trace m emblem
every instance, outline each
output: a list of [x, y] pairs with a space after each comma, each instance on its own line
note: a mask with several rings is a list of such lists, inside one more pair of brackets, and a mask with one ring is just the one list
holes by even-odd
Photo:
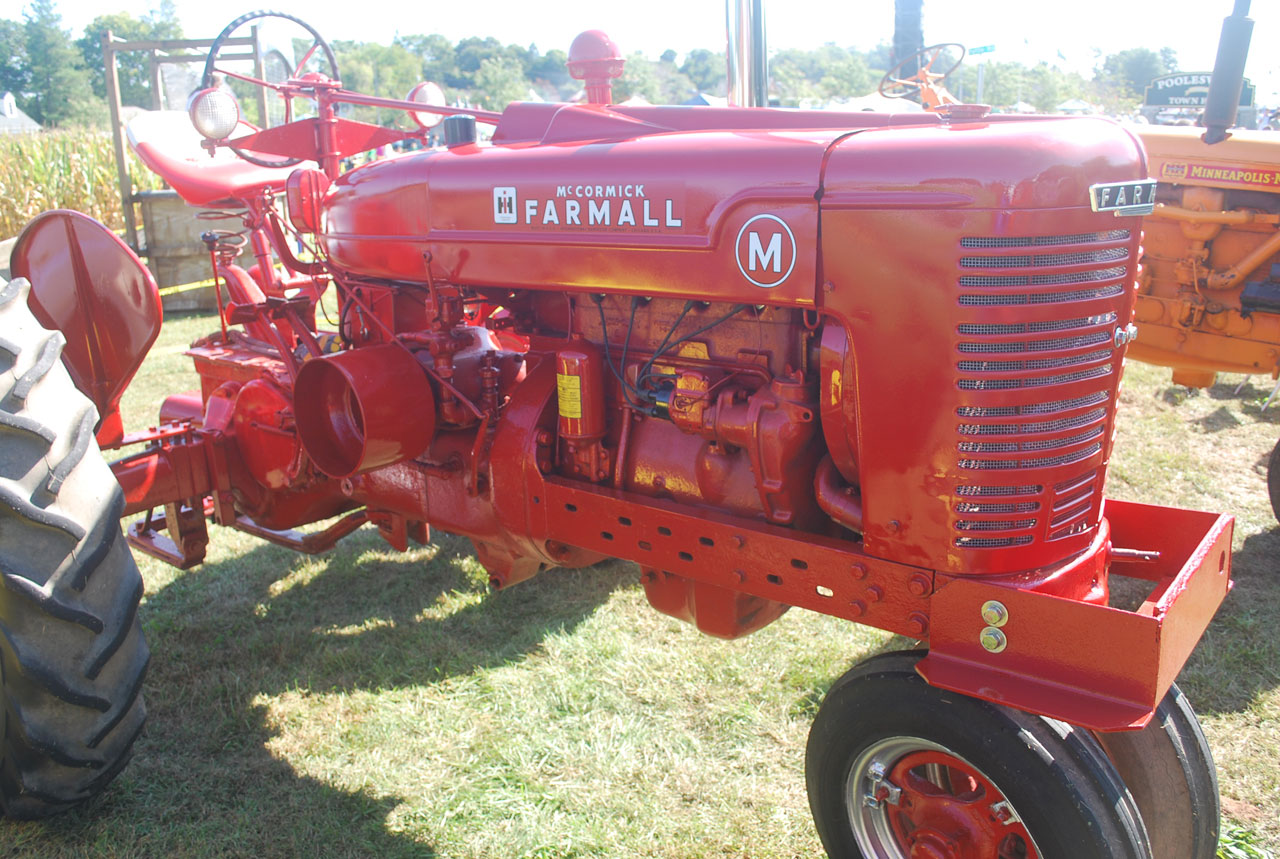
[[739, 231], [736, 242], [736, 255], [738, 267], [744, 278], [754, 285], [764, 288], [773, 288], [783, 283], [791, 274], [796, 262], [796, 244], [791, 228], [780, 218], [771, 214], [762, 214], [753, 217], [746, 222]]

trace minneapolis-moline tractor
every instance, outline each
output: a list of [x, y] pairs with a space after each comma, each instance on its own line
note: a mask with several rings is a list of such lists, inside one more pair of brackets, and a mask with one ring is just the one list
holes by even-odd
[[[1215, 123], [1217, 128], [1143, 126], [1137, 131], [1148, 153], [1151, 175], [1158, 181], [1155, 211], [1144, 220], [1144, 248], [1135, 315], [1139, 336], [1130, 351], [1130, 358], [1173, 368], [1173, 382], [1191, 387], [1209, 387], [1220, 372], [1280, 378], [1280, 138], [1272, 131], [1232, 129], [1252, 28], [1248, 0], [1236, 0], [1234, 13], [1227, 21], [1212, 79], [1232, 89], [1219, 104], [1217, 117], [1206, 113], [1205, 124]], [[1267, 482], [1272, 509], [1280, 519], [1280, 442], [1269, 459]]]
[[[749, 73], [726, 109], [611, 104], [611, 83], [624, 69], [617, 47], [596, 30], [573, 41], [568, 68], [585, 86], [585, 104], [514, 103], [500, 114], [443, 107], [428, 85], [397, 101], [345, 91], [330, 46], [297, 18], [257, 12], [234, 21], [215, 42], [189, 113], [202, 142], [192, 155], [165, 117], [144, 117], [128, 129], [135, 152], [190, 204], [213, 213], [206, 241], [221, 288], [220, 323], [189, 348], [202, 385], [167, 397], [153, 429], [125, 435], [117, 404], [162, 324], [155, 283], [122, 241], [86, 216], [60, 210], [37, 217], [16, 243], [13, 282], [0, 287], [0, 706], [0, 804], [11, 817], [47, 816], [94, 796], [122, 769], [145, 718], [139, 690], [148, 655], [136, 616], [142, 587], [129, 547], [187, 569], [203, 560], [209, 520], [303, 552], [320, 552], [366, 524], [402, 551], [436, 527], [469, 537], [494, 589], [507, 589], [551, 566], [585, 567], [609, 556], [634, 561], [651, 605], [724, 639], [756, 631], [796, 606], [895, 632], [919, 644], [859, 663], [833, 685], [810, 731], [805, 773], [822, 844], [833, 857], [1210, 859], [1220, 824], [1211, 751], [1175, 678], [1230, 586], [1231, 517], [1104, 499], [1120, 381], [1132, 329], [1141, 223], [1157, 198], [1141, 143], [1107, 119], [998, 117], [973, 104], [908, 115], [780, 110], [757, 106], [763, 87]], [[221, 62], [220, 46], [241, 26], [268, 16], [305, 26], [312, 47], [284, 81], [258, 81]], [[284, 106], [284, 123], [260, 129], [242, 119], [229, 81], [268, 87]], [[445, 143], [341, 172], [344, 157], [398, 141], [425, 141], [436, 122]], [[378, 127], [346, 117], [341, 104], [403, 110], [408, 130]], [[1142, 580], [1146, 597], [1135, 608], [1110, 605], [1111, 576]], [[750, 72], [755, 61], [734, 43], [731, 66]], [[257, 259], [248, 271], [234, 261], [245, 245]]]

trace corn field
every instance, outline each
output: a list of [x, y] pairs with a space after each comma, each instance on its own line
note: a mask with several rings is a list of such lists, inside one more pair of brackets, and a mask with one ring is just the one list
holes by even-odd
[[[56, 208], [70, 208], [86, 213], [117, 230], [123, 228], [123, 223], [111, 137], [107, 131], [69, 130], [16, 135], [0, 135], [0, 239], [16, 235], [30, 219], [44, 211]], [[135, 181], [135, 190], [158, 186], [156, 178], [129, 154], [129, 170]]]

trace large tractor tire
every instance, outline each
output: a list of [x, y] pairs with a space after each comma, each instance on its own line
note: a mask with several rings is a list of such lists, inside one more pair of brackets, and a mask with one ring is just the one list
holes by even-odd
[[140, 691], [149, 655], [136, 614], [143, 591], [142, 579], [118, 525], [124, 502], [122, 491], [102, 459], [93, 432], [97, 417], [95, 407], [75, 388], [60, 359], [64, 336], [41, 326], [27, 309], [28, 282], [0, 280], [0, 811], [13, 818], [39, 818], [63, 811], [99, 793], [123, 769], [146, 718]]
[[1280, 521], [1280, 442], [1276, 443], [1268, 462], [1267, 476], [1268, 494], [1274, 516]]

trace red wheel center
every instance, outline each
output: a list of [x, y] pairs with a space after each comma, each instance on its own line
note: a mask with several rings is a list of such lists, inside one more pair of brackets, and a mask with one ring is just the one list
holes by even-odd
[[922, 751], [906, 755], [897, 761], [887, 779], [901, 790], [898, 804], [886, 806], [890, 825], [902, 850], [913, 859], [1040, 859], [1025, 825], [1014, 815], [1005, 797], [992, 782], [965, 762], [951, 755], [934, 751]]

